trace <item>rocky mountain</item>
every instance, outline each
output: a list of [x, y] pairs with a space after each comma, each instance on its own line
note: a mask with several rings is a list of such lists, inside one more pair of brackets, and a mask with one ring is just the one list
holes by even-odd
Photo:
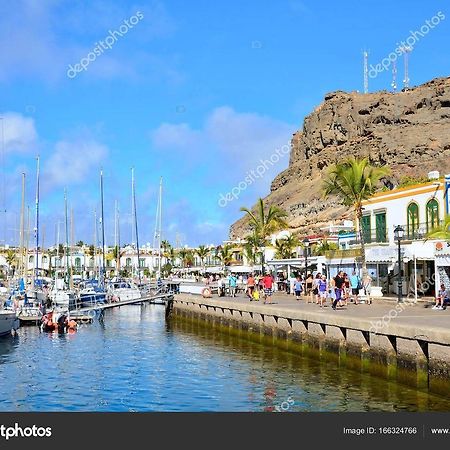
[[[338, 91], [326, 95], [324, 100], [304, 121], [303, 128], [294, 134], [291, 143], [290, 166], [273, 180], [270, 193], [264, 203], [277, 205], [288, 212], [290, 225], [297, 231], [311, 233], [333, 221], [350, 214], [332, 198], [324, 200], [321, 191], [322, 177], [330, 165], [349, 156], [368, 157], [373, 164], [388, 164], [393, 174], [384, 183], [390, 187], [396, 186], [403, 177], [409, 176], [413, 178], [425, 177], [430, 170], [439, 170], [441, 174], [450, 173], [450, 77], [436, 79], [420, 86], [397, 93], [383, 92], [364, 94]], [[230, 234], [232, 238], [245, 235], [249, 229], [245, 219], [241, 219], [231, 226]]]

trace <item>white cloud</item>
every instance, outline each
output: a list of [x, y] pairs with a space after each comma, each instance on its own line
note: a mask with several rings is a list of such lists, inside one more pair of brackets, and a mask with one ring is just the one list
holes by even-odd
[[201, 142], [202, 137], [202, 133], [194, 130], [186, 123], [176, 124], [163, 123], [155, 130], [150, 133], [154, 146], [161, 149], [174, 148], [191, 148]]
[[12, 112], [8, 112], [0, 115], [0, 117], [3, 118], [0, 122], [0, 135], [2, 131], [1, 127], [3, 122], [4, 143], [5, 153], [12, 152], [24, 152], [32, 150], [35, 146], [37, 141], [37, 135], [34, 120], [17, 113]]
[[220, 150], [231, 158], [236, 158], [235, 163], [242, 166], [246, 166], [261, 158], [268, 157], [283, 145], [288, 144], [295, 126], [261, 115], [254, 113], [241, 113], [237, 112], [232, 108], [226, 106], [215, 109], [209, 117], [205, 126], [205, 130], [209, 138], [218, 146]]
[[[164, 123], [151, 132], [152, 142], [155, 148], [185, 151], [186, 147], [196, 151], [190, 153], [191, 159], [195, 154], [203, 160], [206, 155], [217, 157], [224, 163], [230, 163], [233, 168], [237, 167], [242, 170], [250, 168], [261, 159], [268, 158], [278, 149], [289, 143], [296, 126], [256, 113], [241, 113], [228, 106], [223, 106], [215, 109], [208, 115], [202, 127], [198, 129], [194, 129], [187, 123], [176, 124]], [[282, 163], [287, 165], [288, 157]], [[279, 172], [283, 168], [278, 168]]]
[[108, 151], [107, 147], [93, 140], [86, 140], [81, 139], [73, 141], [64, 140], [56, 143], [54, 151], [44, 164], [44, 173], [43, 182], [47, 189], [60, 186], [66, 186], [70, 184], [78, 184], [84, 182], [92, 173], [93, 169], [100, 169], [101, 163], [108, 156]]

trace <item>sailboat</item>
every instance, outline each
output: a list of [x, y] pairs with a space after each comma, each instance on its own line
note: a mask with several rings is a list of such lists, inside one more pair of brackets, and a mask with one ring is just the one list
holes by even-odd
[[[35, 252], [34, 256], [35, 260], [35, 266], [33, 272], [33, 286], [25, 292], [23, 306], [22, 303], [18, 315], [19, 318], [32, 317], [38, 318], [42, 316], [42, 310], [48, 299], [48, 293], [46, 284], [44, 279], [39, 277], [39, 249], [40, 243], [39, 224], [40, 180], [40, 158], [38, 154], [36, 161], [36, 185], [35, 208], [35, 226], [34, 230], [35, 234]], [[25, 272], [27, 264], [25, 261]], [[29, 225], [29, 218], [28, 220], [28, 227]]]
[[[134, 232], [136, 237], [137, 259], [137, 263], [135, 266], [135, 270], [137, 270], [139, 282], [138, 286], [133, 282], [117, 278], [108, 284], [108, 292], [113, 301], [122, 301], [135, 299], [139, 299], [142, 295], [140, 289], [141, 281], [140, 258], [139, 240], [138, 231], [137, 212], [135, 190], [134, 167], [131, 170], [131, 186], [132, 208], [133, 223], [132, 236]], [[116, 205], [116, 247], [118, 250], [118, 260], [120, 260], [120, 240], [118, 243], [119, 226], [117, 218], [118, 217], [117, 208], [117, 203]]]
[[161, 176], [159, 186], [159, 193], [156, 214], [155, 226], [155, 230], [153, 244], [153, 249], [157, 248], [157, 273], [156, 277], [158, 280], [161, 276], [161, 272], [162, 266], [161, 262], [162, 258], [162, 250], [161, 246], [162, 240], [162, 229], [161, 231], [162, 225], [162, 185], [163, 181]]
[[106, 283], [106, 253], [105, 238], [104, 215], [104, 204], [103, 181], [103, 171], [101, 169], [100, 174], [101, 211], [101, 223], [102, 245], [102, 265], [99, 280], [96, 279], [86, 280], [80, 283], [79, 298], [79, 305], [82, 307], [94, 306], [98, 304], [104, 304], [107, 300], [107, 292], [105, 291]]
[[[55, 277], [53, 287], [50, 293], [50, 299], [54, 307], [66, 309], [74, 309], [76, 306], [76, 297], [72, 287], [70, 266], [69, 259], [68, 230], [67, 201], [67, 192], [65, 188], [64, 193], [65, 219], [66, 249], [66, 263], [67, 269], [65, 278], [58, 278], [58, 271], [55, 269]], [[57, 257], [59, 257], [59, 221], [57, 227], [57, 241], [56, 245], [57, 251]]]

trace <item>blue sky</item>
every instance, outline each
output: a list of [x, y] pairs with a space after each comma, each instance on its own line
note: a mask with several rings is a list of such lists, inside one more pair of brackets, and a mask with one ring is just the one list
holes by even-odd
[[[362, 50], [370, 50], [370, 63], [376, 65], [410, 35], [441, 11], [445, 17], [416, 42], [410, 58], [411, 86], [449, 74], [450, 10], [446, 1], [320, 1], [304, 0], [194, 1], [19, 0], [0, 3], [0, 115], [3, 119], [4, 145], [1, 161], [0, 209], [0, 242], [15, 242], [20, 206], [20, 173], [27, 173], [27, 202], [33, 210], [35, 156], [40, 153], [42, 165], [41, 209], [47, 245], [55, 241], [55, 223], [63, 218], [63, 190], [67, 187], [70, 205], [74, 210], [76, 239], [91, 242], [94, 231], [93, 210], [99, 207], [99, 169], [105, 171], [106, 234], [110, 243], [113, 239], [113, 206], [116, 199], [120, 204], [122, 242], [131, 241], [130, 206], [130, 168], [135, 167], [141, 243], [152, 242], [159, 177], [164, 176], [163, 236], [174, 243], [177, 236], [182, 244], [217, 243], [228, 236], [229, 225], [241, 216], [239, 207], [253, 205], [258, 196], [268, 195], [272, 178], [287, 167], [289, 155], [282, 156], [232, 201], [221, 207], [217, 201], [245, 180], [245, 176], [290, 141], [290, 137], [327, 92], [337, 90], [363, 90]], [[107, 48], [91, 58], [85, 69], [68, 77], [68, 70], [90, 54], [99, 42], [119, 30], [125, 31]], [[370, 92], [390, 88], [391, 74], [387, 70], [370, 81]], [[399, 81], [403, 76], [403, 62], [399, 58]], [[135, 25], [123, 28], [125, 19]]]

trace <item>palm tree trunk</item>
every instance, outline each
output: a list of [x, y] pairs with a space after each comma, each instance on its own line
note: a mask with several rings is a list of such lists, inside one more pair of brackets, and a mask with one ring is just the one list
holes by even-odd
[[358, 211], [357, 215], [359, 226], [360, 241], [361, 247], [361, 257], [362, 275], [363, 280], [367, 275], [368, 273], [366, 259], [365, 245], [364, 236], [362, 225], [362, 211]]

